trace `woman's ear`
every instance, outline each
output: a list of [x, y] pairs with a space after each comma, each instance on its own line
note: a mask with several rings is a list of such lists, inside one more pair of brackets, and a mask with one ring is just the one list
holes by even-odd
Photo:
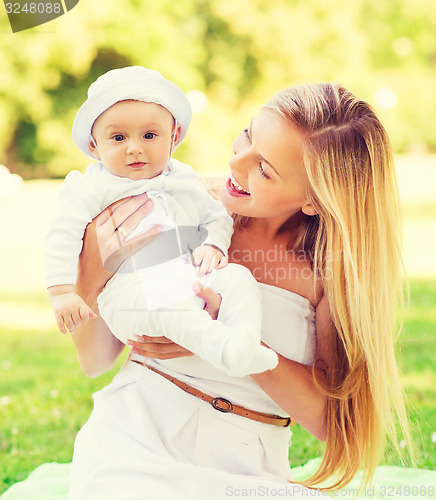
[[91, 153], [93, 157], [99, 160], [101, 159], [99, 155], [95, 141], [92, 137], [89, 139], [89, 143], [88, 146]]
[[313, 205], [312, 203], [308, 202], [304, 204], [301, 209], [303, 213], [309, 216], [313, 216], [317, 214], [318, 213], [316, 209]]

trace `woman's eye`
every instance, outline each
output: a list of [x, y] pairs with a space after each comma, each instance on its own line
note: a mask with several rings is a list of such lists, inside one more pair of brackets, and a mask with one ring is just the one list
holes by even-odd
[[117, 142], [122, 142], [120, 141], [124, 140], [124, 136], [121, 134], [117, 134], [113, 136], [113, 139]]
[[266, 175], [265, 169], [264, 171], [261, 161], [259, 164], [259, 171], [263, 178], [264, 177], [265, 179], [269, 179], [271, 178], [267, 173]]
[[[266, 179], [271, 179], [271, 178], [265, 171], [262, 165], [262, 162], [259, 162], [258, 166], [261, 176], [265, 178]], [[243, 132], [246, 138], [250, 143], [251, 145], [251, 137], [250, 130], [251, 129], [247, 128], [243, 130]]]
[[144, 138], [149, 140], [154, 138], [157, 135], [154, 133], [146, 133], [144, 136]]

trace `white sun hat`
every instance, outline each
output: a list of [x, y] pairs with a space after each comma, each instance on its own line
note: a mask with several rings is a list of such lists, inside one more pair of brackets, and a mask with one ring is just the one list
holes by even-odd
[[72, 138], [79, 149], [88, 156], [94, 158], [89, 148], [92, 126], [97, 118], [110, 107], [120, 101], [127, 100], [134, 100], [159, 104], [170, 112], [176, 121], [181, 127], [180, 139], [178, 145], [183, 141], [189, 127], [192, 115], [190, 104], [186, 96], [180, 88], [172, 82], [164, 78], [158, 71], [147, 69], [141, 66], [129, 67], [111, 70], [101, 76], [89, 87], [88, 98], [78, 111], [75, 118], [72, 129]]

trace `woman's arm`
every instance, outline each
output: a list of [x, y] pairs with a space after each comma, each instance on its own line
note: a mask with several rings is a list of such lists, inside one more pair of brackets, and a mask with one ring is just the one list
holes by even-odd
[[75, 289], [76, 293], [81, 296], [88, 306], [97, 313], [97, 318], [93, 319], [87, 323], [78, 327], [72, 337], [77, 353], [78, 361], [83, 371], [90, 377], [95, 377], [109, 370], [115, 363], [124, 346], [110, 331], [105, 323], [98, 313], [97, 298], [104, 286], [127, 256], [143, 246], [146, 239], [159, 232], [159, 227], [154, 228], [142, 237], [126, 244], [117, 228], [122, 226], [125, 233], [129, 234], [143, 218], [147, 216], [153, 207], [146, 195], [140, 195], [119, 201], [107, 208], [89, 224], [85, 232], [82, 251], [79, 260], [79, 267], [77, 283]]
[[[321, 441], [326, 440], [326, 398], [318, 389], [313, 379], [312, 372], [312, 367], [290, 360], [278, 354], [279, 362], [275, 369], [251, 376], [253, 380], [287, 413], [298, 423]], [[317, 352], [317, 366], [316, 371], [318, 380], [323, 381], [328, 368], [334, 331], [331, 322], [327, 299], [322, 297], [316, 310]], [[142, 355], [159, 359], [172, 359], [193, 354], [164, 337], [159, 338], [143, 336], [136, 341], [131, 343], [135, 352]], [[216, 320], [217, 315], [221, 301], [221, 297], [213, 292], [210, 288], [200, 287], [196, 294], [206, 302], [205, 310]]]
[[286, 358], [278, 354], [279, 360], [277, 367], [273, 370], [250, 376], [263, 390], [273, 400], [288, 414], [298, 423], [313, 435], [320, 441], [325, 441], [326, 435], [325, 415], [326, 401], [325, 397], [318, 391], [313, 381], [312, 372], [312, 368]]
[[[97, 312], [97, 318], [92, 320], [76, 329], [75, 333], [71, 336], [76, 349], [79, 364], [86, 375], [93, 378], [98, 376], [104, 373], [113, 367], [119, 355], [125, 347], [123, 343], [116, 338], [110, 331], [106, 324]], [[76, 287], [76, 291], [94, 311], [98, 311], [97, 300], [97, 295], [78, 284]]]

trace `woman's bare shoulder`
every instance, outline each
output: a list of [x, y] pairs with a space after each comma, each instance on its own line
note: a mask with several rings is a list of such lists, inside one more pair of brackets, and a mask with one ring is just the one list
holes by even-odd
[[208, 176], [200, 176], [200, 180], [206, 188], [209, 193], [214, 199], [219, 200], [219, 195], [222, 188], [226, 180], [226, 176], [222, 175]]
[[323, 288], [320, 280], [315, 280], [312, 265], [310, 259], [298, 252], [288, 251], [285, 259], [282, 258], [276, 265], [281, 269], [281, 273], [277, 272], [277, 276], [283, 276], [283, 279], [280, 281], [279, 286], [307, 298], [315, 309], [323, 297]]

